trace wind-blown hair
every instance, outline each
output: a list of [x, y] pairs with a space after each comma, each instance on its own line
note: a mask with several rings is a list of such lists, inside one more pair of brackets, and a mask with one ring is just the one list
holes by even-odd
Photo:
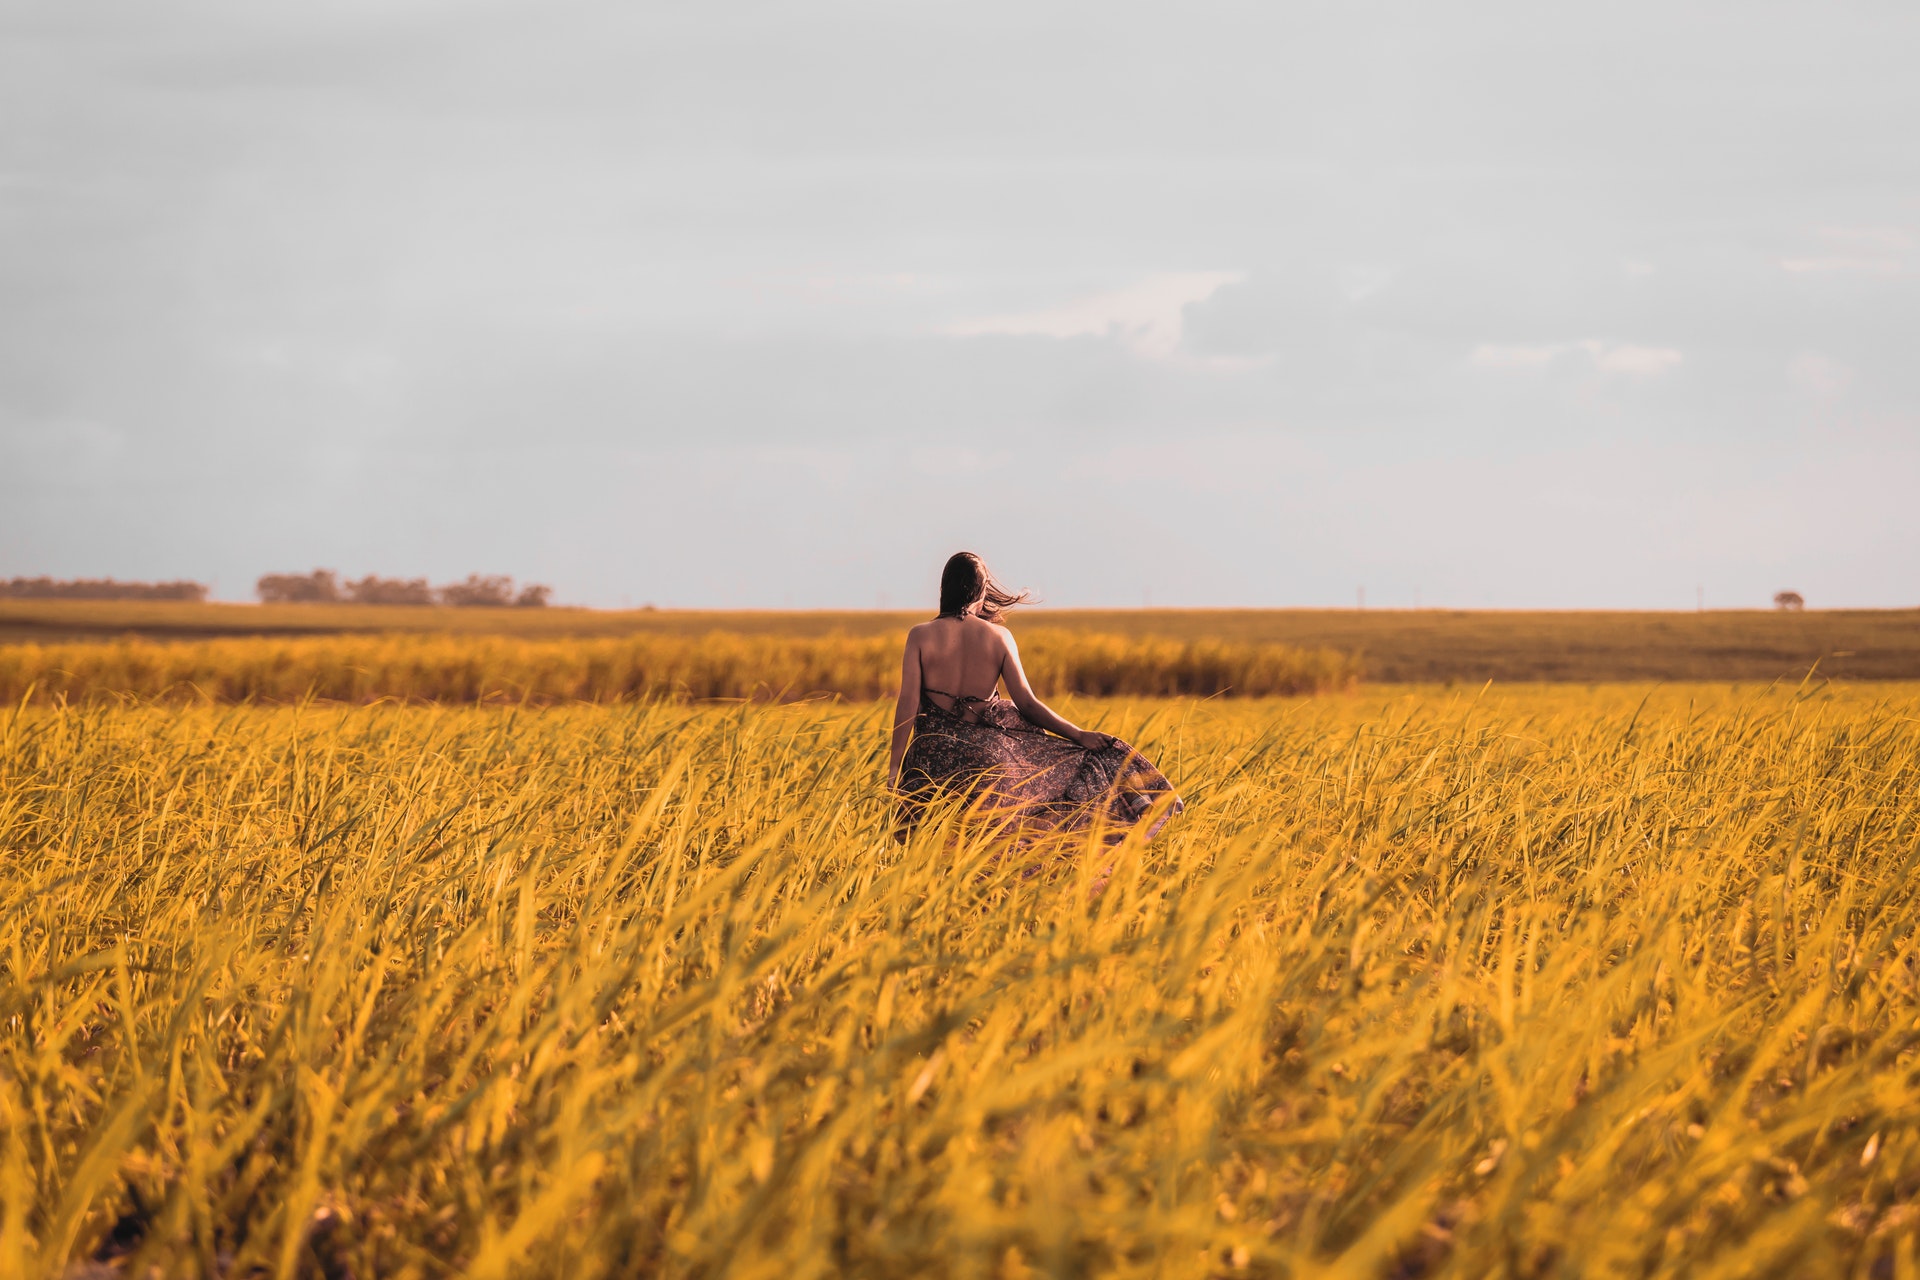
[[939, 616], [955, 616], [977, 601], [982, 603], [977, 615], [987, 622], [997, 622], [1004, 613], [1029, 599], [1029, 592], [1010, 592], [993, 577], [980, 556], [970, 552], [959, 552], [950, 557], [941, 574]]

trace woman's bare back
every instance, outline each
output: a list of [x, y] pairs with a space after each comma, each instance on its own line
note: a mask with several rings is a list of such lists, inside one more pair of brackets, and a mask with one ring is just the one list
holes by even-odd
[[958, 701], [993, 697], [999, 684], [1007, 652], [1006, 633], [999, 627], [969, 615], [942, 617], [913, 627], [908, 640], [918, 651], [922, 690], [941, 707], [951, 710]]

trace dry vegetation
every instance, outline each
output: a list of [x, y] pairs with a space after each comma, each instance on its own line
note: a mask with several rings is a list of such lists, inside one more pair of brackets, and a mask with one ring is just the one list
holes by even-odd
[[[899, 681], [900, 637], [742, 635], [718, 632], [702, 636], [666, 634], [546, 641], [480, 636], [350, 636], [302, 639], [257, 638], [160, 644], [143, 641], [0, 646], [0, 701], [83, 699], [108, 696], [284, 701], [312, 698], [361, 702], [384, 698], [444, 702], [605, 702], [667, 697], [788, 700], [827, 694], [863, 700], [892, 695]], [[1130, 638], [1043, 631], [1027, 632], [1021, 646], [1028, 674], [1042, 694], [1250, 696], [1289, 695], [1349, 688], [1360, 675], [1354, 660], [1333, 651], [1304, 652], [1277, 645]]]
[[119, 581], [111, 578], [99, 579], [57, 580], [46, 576], [22, 577], [0, 580], [0, 599], [44, 601], [165, 601], [198, 604], [204, 602], [210, 591], [205, 584], [189, 581], [173, 581], [156, 583]]
[[437, 606], [464, 608], [547, 608], [553, 589], [543, 584], [529, 584], [516, 589], [511, 576], [470, 574], [464, 581], [432, 587], [425, 578], [391, 579], [369, 574], [358, 580], [342, 581], [334, 570], [318, 569], [305, 574], [267, 574], [256, 580], [256, 594], [262, 602], [271, 605]]
[[0, 999], [0, 1275], [50, 1274], [94, 1256], [130, 1274], [336, 1276], [1644, 1275], [1913, 1274], [1918, 1192], [1920, 689], [1724, 688], [1357, 695], [1292, 702], [1073, 703], [1069, 713], [1140, 742], [1187, 791], [1191, 810], [1151, 847], [1004, 849], [984, 833], [936, 827], [896, 846], [879, 789], [884, 710], [870, 706], [372, 707], [26, 706], [0, 721]]
[[[1013, 624], [1023, 639], [1029, 630], [1333, 650], [1354, 656], [1373, 681], [1406, 682], [1697, 680], [1798, 680], [1817, 663], [1821, 673], [1850, 680], [1920, 679], [1920, 610], [1537, 613], [1500, 611], [1210, 610], [1087, 611], [1042, 609], [1017, 612]], [[530, 639], [696, 636], [722, 631], [741, 635], [899, 637], [926, 613], [534, 609], [385, 607], [378, 605], [207, 605], [0, 600], [0, 640], [50, 642], [138, 635], [155, 640], [396, 632], [503, 635]]]

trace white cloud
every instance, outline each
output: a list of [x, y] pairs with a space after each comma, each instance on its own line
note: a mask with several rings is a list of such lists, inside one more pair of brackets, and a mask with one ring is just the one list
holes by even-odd
[[1175, 356], [1182, 343], [1185, 307], [1211, 297], [1220, 287], [1244, 281], [1244, 272], [1183, 272], [1153, 274], [1125, 288], [1089, 296], [1054, 308], [964, 320], [946, 327], [943, 332], [955, 336], [1009, 335], [1066, 338], [1087, 336], [1111, 339], [1144, 357], [1164, 360]]
[[1683, 353], [1676, 349], [1587, 339], [1579, 341], [1538, 344], [1478, 344], [1469, 356], [1471, 363], [1484, 368], [1505, 369], [1543, 368], [1566, 353], [1585, 352], [1597, 371], [1638, 377], [1659, 375], [1683, 362]]
[[1611, 346], [1591, 341], [1580, 345], [1592, 356], [1596, 367], [1602, 371], [1637, 376], [1652, 376], [1663, 373], [1682, 362], [1682, 353], [1674, 348], [1649, 347], [1626, 344]]
[[1907, 268], [1913, 247], [1913, 238], [1898, 228], [1868, 227], [1864, 228], [1822, 228], [1815, 233], [1824, 251], [1816, 255], [1781, 259], [1779, 266], [1789, 272], [1799, 274], [1859, 273], [1884, 275], [1899, 274]]

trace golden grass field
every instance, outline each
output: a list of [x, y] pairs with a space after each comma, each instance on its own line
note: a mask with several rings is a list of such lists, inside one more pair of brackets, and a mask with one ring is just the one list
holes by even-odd
[[[1143, 641], [1285, 647], [1297, 651], [1332, 650], [1356, 660], [1368, 679], [1392, 683], [1462, 681], [1798, 680], [1812, 668], [1842, 680], [1920, 679], [1920, 610], [1712, 610], [1704, 612], [1565, 612], [1341, 609], [1071, 610], [1040, 608], [1019, 610], [1012, 623], [1024, 640], [1029, 631], [1117, 636]], [[833, 637], [897, 639], [931, 612], [825, 611], [793, 612], [455, 608], [0, 600], [0, 642], [56, 643], [134, 636], [160, 641], [363, 634], [427, 633], [549, 641], [587, 639], [693, 639], [719, 632], [743, 638], [794, 640]]]
[[1398, 688], [1293, 700], [1066, 701], [1066, 714], [1133, 739], [1184, 789], [1191, 807], [1151, 846], [1008, 848], [950, 823], [895, 844], [880, 783], [887, 711], [876, 703], [499, 707], [93, 703], [20, 705], [0, 718], [0, 946], [7, 1031], [0, 1046], [0, 1274], [224, 1276], [1617, 1276], [1914, 1275], [1920, 1187], [1920, 685]]
[[[571, 639], [531, 639], [513, 636], [392, 633], [291, 638], [263, 637], [158, 643], [142, 639], [0, 646], [0, 703], [121, 697], [291, 702], [300, 700], [549, 703], [562, 701], [609, 702], [662, 698], [795, 700], [826, 695], [862, 700], [892, 696], [899, 684], [902, 636], [794, 635], [715, 632], [707, 635], [653, 634]], [[1292, 695], [1348, 688], [1360, 677], [1357, 660], [1333, 650], [1300, 651], [1283, 645], [1121, 636], [1039, 630], [1025, 632], [1021, 647], [1026, 672], [1041, 694], [1252, 696]]]

